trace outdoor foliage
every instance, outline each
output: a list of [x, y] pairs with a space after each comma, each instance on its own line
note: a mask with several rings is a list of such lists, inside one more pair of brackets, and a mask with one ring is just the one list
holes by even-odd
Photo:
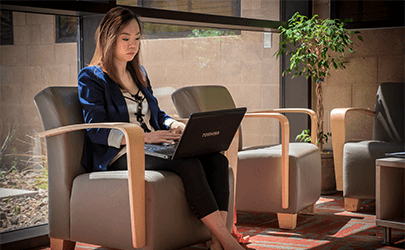
[[[4, 138], [4, 140], [1, 144], [0, 153], [0, 170], [4, 167], [3, 164], [5, 153], [8, 147], [16, 132], [16, 127], [14, 126], [10, 127], [10, 125], [7, 132], [7, 134]], [[2, 137], [3, 127], [4, 126], [0, 126], [0, 138]], [[12, 167], [14, 167], [13, 165]]]
[[226, 31], [215, 29], [193, 29], [192, 32], [193, 33], [187, 36], [190, 37], [207, 37], [218, 36], [222, 36], [235, 35], [235, 32], [233, 31]]

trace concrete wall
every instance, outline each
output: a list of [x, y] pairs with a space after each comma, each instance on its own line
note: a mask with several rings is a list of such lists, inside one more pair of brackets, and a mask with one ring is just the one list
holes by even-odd
[[[387, 28], [359, 30], [363, 38], [364, 42], [359, 41], [355, 39], [358, 46], [354, 47], [355, 52], [346, 54], [346, 70], [331, 70], [331, 76], [325, 79], [324, 90], [325, 126], [325, 130], [330, 131], [330, 111], [335, 108], [356, 107], [360, 107], [374, 109], [375, 97], [378, 86], [384, 82], [401, 82], [405, 81], [405, 67], [404, 63], [405, 53], [405, 28]], [[358, 128], [363, 128], [347, 131], [349, 139], [359, 139], [371, 137], [371, 126], [363, 126], [363, 122], [371, 119], [365, 116], [361, 116], [357, 118], [350, 117], [348, 122]], [[314, 12], [324, 19], [329, 17], [329, 0], [314, 1]], [[331, 148], [331, 142], [329, 142], [326, 148]], [[313, 104], [314, 110], [316, 104], [314, 99]]]

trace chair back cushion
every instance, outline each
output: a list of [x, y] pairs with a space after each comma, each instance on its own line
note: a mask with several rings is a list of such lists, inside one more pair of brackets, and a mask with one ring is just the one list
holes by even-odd
[[188, 118], [192, 113], [197, 112], [213, 111], [218, 110], [236, 108], [235, 104], [229, 92], [224, 86], [208, 85], [204, 86], [194, 86], [184, 87], [177, 90], [172, 94], [172, 100], [178, 113], [181, 118]]
[[373, 125], [373, 139], [382, 141], [393, 142], [401, 144], [404, 144], [404, 108], [405, 104], [404, 99], [404, 83], [382, 83], [379, 87], [377, 93], [375, 107], [375, 113]]
[[[75, 177], [85, 172], [84, 167], [80, 164], [82, 153], [85, 130], [66, 133], [46, 138], [47, 150], [49, 186], [48, 188], [49, 196], [49, 223], [50, 237], [62, 239], [70, 239], [69, 224], [70, 226], [70, 200], [72, 183]], [[56, 128], [61, 126], [84, 123], [82, 109], [78, 97], [78, 87], [48, 87], [40, 92], [34, 97], [34, 101], [37, 106], [42, 122], [44, 130]]]
[[45, 130], [67, 125], [78, 124], [83, 123], [84, 121], [82, 113], [82, 108], [78, 98], [78, 87], [48, 87], [37, 94], [34, 98], [36, 104], [41, 117], [42, 122]]
[[[201, 86], [190, 86], [181, 88], [172, 93], [171, 98], [180, 118], [188, 118], [192, 113], [197, 112], [202, 112], [219, 110], [224, 109], [231, 109], [236, 107], [232, 97], [227, 88], [223, 86], [213, 85], [205, 85]], [[241, 150], [243, 145], [242, 140], [242, 132], [239, 128], [239, 142], [238, 149]]]

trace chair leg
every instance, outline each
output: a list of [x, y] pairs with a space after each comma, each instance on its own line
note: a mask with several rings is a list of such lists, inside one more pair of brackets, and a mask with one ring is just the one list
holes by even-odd
[[297, 214], [278, 213], [277, 213], [279, 228], [284, 229], [292, 229], [296, 228], [297, 224]]
[[51, 238], [50, 241], [50, 249], [53, 250], [74, 250], [76, 242], [65, 240], [58, 239], [54, 238]]
[[309, 215], [315, 215], [316, 211], [316, 202], [314, 203], [310, 206], [301, 211], [302, 214]]
[[346, 211], [353, 212], [360, 210], [362, 205], [362, 201], [361, 199], [349, 198], [344, 198], [345, 208]]

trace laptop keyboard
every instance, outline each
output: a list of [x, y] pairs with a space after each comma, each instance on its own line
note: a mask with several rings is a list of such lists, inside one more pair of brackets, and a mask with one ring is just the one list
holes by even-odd
[[165, 154], [167, 155], [174, 154], [174, 152], [176, 148], [177, 144], [171, 144], [155, 145], [147, 144], [149, 145], [145, 145], [145, 150], [146, 150], [157, 153]]

